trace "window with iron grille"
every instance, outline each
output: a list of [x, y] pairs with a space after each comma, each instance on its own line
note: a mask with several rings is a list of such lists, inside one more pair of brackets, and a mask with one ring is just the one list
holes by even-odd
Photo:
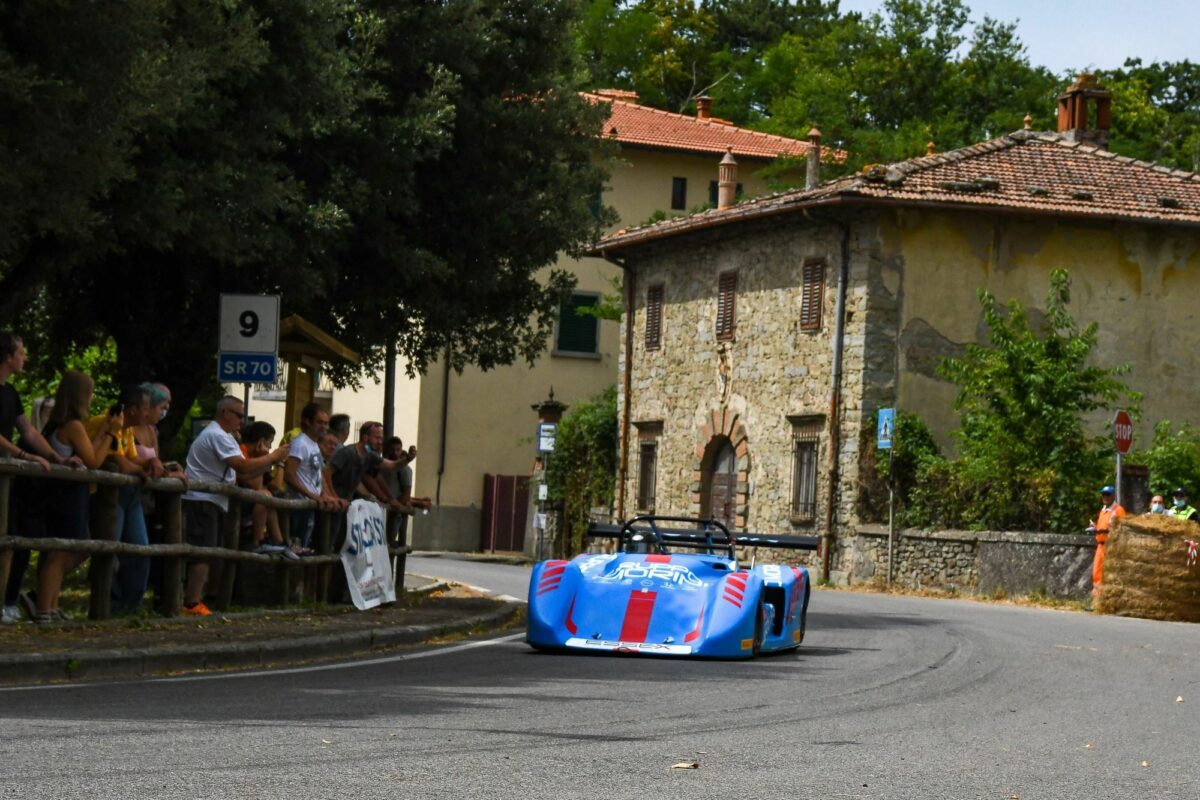
[[819, 439], [822, 422], [819, 418], [802, 418], [793, 422], [792, 489], [791, 516], [794, 521], [809, 522], [816, 520], [817, 506], [817, 490]]
[[598, 319], [593, 316], [578, 313], [578, 309], [595, 306], [600, 301], [596, 294], [573, 294], [560, 308], [555, 347], [555, 353], [585, 354], [589, 355], [598, 353]]
[[825, 271], [825, 264], [823, 260], [812, 259], [805, 262], [802, 269], [802, 288], [800, 318], [800, 324], [801, 330], [810, 331], [818, 331], [822, 328], [823, 305], [823, 294]]
[[737, 279], [737, 272], [726, 272], [719, 276], [716, 328], [716, 337], [721, 340], [732, 339], [734, 334]]
[[659, 284], [648, 287], [647, 292], [645, 336], [645, 349], [650, 350], [659, 349], [661, 345], [662, 321], [663, 285]]
[[639, 451], [638, 484], [637, 489], [637, 509], [642, 512], [653, 513], [655, 509], [656, 491], [657, 441], [652, 440], [640, 442]]
[[687, 194], [687, 179], [683, 177], [672, 177], [671, 209], [676, 210], [686, 210]]

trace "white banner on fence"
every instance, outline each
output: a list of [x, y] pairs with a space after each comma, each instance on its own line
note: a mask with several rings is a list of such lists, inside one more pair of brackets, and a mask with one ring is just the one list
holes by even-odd
[[357, 500], [351, 504], [346, 517], [347, 531], [341, 555], [352, 599], [358, 609], [365, 610], [396, 599], [395, 588], [387, 542], [385, 513], [382, 507], [373, 501]]

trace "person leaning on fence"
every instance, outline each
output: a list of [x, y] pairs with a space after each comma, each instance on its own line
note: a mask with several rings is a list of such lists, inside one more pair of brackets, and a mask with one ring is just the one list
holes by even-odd
[[1200, 521], [1197, 509], [1191, 506], [1188, 502], [1188, 496], [1186, 490], [1181, 487], [1177, 487], [1173, 493], [1173, 504], [1168, 513], [1175, 518], [1190, 521]]
[[[328, 431], [329, 414], [316, 403], [310, 403], [301, 410], [301, 434], [292, 440], [284, 474], [290, 497], [297, 499], [311, 499], [323, 510], [337, 510], [340, 506], [335, 497], [328, 495], [323, 480], [324, 461], [319, 442]], [[290, 528], [291, 536], [298, 540], [301, 548], [308, 549], [315, 521], [315, 513], [311, 508], [292, 512]]]
[[1168, 510], [1165, 508], [1163, 495], [1154, 495], [1151, 499], [1150, 509], [1148, 513], [1152, 514], [1161, 515], [1168, 514]]
[[[110, 414], [94, 437], [89, 435], [85, 427], [93, 397], [93, 380], [79, 371], [68, 370], [63, 375], [56, 392], [54, 409], [43, 433], [49, 445], [65, 460], [76, 458], [88, 469], [98, 469], [107, 458], [118, 433], [124, 428], [123, 413]], [[28, 516], [27, 533], [32, 537], [52, 537], [81, 540], [89, 537], [89, 485], [79, 481], [47, 480], [31, 500], [38, 506]], [[71, 551], [42, 551], [39, 556], [36, 595], [33, 599], [36, 623], [43, 624], [62, 617], [58, 602], [63, 577], [88, 558], [86, 553]]]
[[[284, 543], [276, 509], [268, 507], [261, 503], [254, 503], [249, 514], [243, 514], [243, 523], [249, 523], [255, 552], [262, 554], [279, 554], [290, 560], [298, 560], [298, 555]], [[241, 449], [244, 457], [249, 460], [269, 454], [275, 434], [275, 428], [265, 421], [257, 421], [243, 430]], [[236, 479], [239, 485], [268, 497], [274, 496], [265, 483], [265, 476], [270, 473], [271, 465], [267, 464], [254, 474], [242, 474]]]
[[[135, 437], [135, 427], [143, 425], [150, 413], [150, 393], [141, 386], [131, 386], [122, 391], [117, 406], [124, 415], [125, 427], [118, 432], [108, 456], [122, 473], [139, 477], [144, 481], [164, 477], [166, 470], [154, 451], [140, 450]], [[147, 557], [121, 554], [117, 559], [118, 567], [111, 591], [114, 610], [118, 613], [132, 613], [140, 608], [149, 578], [150, 561]], [[142, 500], [141, 486], [120, 486], [117, 493], [116, 523], [117, 541], [138, 545], [149, 545], [146, 521]], [[108, 414], [91, 417], [87, 424], [88, 434], [94, 437], [108, 424]]]
[[1087, 528], [1087, 532], [1094, 534], [1097, 545], [1094, 557], [1093, 570], [1093, 593], [1097, 590], [1102, 578], [1103, 565], [1105, 558], [1105, 549], [1109, 534], [1116, 521], [1126, 516], [1126, 510], [1116, 501], [1114, 488], [1110, 485], [1106, 485], [1101, 489], [1102, 507], [1097, 516], [1096, 520]]
[[349, 438], [351, 431], [351, 423], [349, 415], [342, 413], [331, 415], [329, 419], [328, 431], [334, 434], [337, 438], [338, 444], [337, 449], [344, 447]]
[[[243, 401], [229, 394], [218, 402], [214, 419], [191, 444], [186, 461], [186, 475], [190, 485], [199, 482], [234, 484], [236, 475], [249, 475], [263, 472], [288, 457], [289, 449], [286, 444], [265, 455], [246, 459], [232, 433], [240, 430], [244, 416]], [[190, 488], [183, 496], [184, 533], [187, 544], [199, 547], [217, 547], [222, 515], [228, 511], [228, 496]], [[209, 563], [202, 559], [193, 559], [188, 566], [183, 610], [186, 615], [208, 616], [211, 612], [202, 601], [209, 571]]]
[[[8, 382], [8, 378], [23, 371], [27, 356], [22, 338], [11, 331], [0, 331], [0, 454], [14, 459], [34, 462], [47, 471], [51, 463], [62, 464], [66, 461], [51, 448], [42, 435], [26, 416], [21, 398], [15, 388]], [[0, 587], [5, 590], [4, 606], [0, 621], [7, 622], [18, 621], [21, 617], [17, 602], [21, 583], [29, 558], [29, 550], [20, 551], [2, 550], [0, 554]], [[32, 479], [17, 478], [10, 487], [8, 514], [8, 535], [23, 535], [23, 516], [21, 512], [21, 497], [36, 488]], [[12, 575], [17, 576], [11, 594], [7, 588]]]

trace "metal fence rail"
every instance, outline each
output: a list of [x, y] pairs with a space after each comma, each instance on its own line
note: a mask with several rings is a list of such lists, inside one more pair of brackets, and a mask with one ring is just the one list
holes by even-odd
[[[0, 456], [0, 549], [56, 550], [91, 553], [89, 618], [102, 620], [111, 616], [110, 597], [114, 560], [119, 555], [144, 556], [163, 560], [161, 612], [168, 617], [180, 614], [183, 565], [186, 559], [203, 559], [215, 562], [208, 585], [216, 588], [216, 607], [223, 610], [232, 604], [238, 562], [276, 566], [277, 605], [288, 605], [293, 570], [303, 570], [310, 597], [327, 601], [334, 567], [341, 559], [333, 550], [334, 521], [345, 516], [345, 511], [332, 512], [319, 509], [314, 501], [276, 498], [236, 486], [194, 481], [185, 486], [179, 479], [146, 480], [108, 470], [92, 470], [53, 466], [48, 471], [33, 463]], [[90, 539], [32, 538], [8, 535], [9, 509], [13, 478], [87, 482], [96, 486], [91, 512]], [[287, 512], [312, 509], [317, 513], [314, 534], [316, 555], [297, 561], [239, 550], [242, 508], [248, 502]], [[129, 485], [153, 492], [165, 533], [163, 544], [135, 545], [118, 541], [117, 514], [118, 489]], [[182, 515], [182, 494], [191, 489], [229, 497], [229, 509], [223, 518], [219, 547], [209, 548], [183, 544]], [[402, 546], [389, 548], [396, 561], [396, 586], [402, 589], [406, 557], [412, 547]], [[279, 513], [278, 521], [286, 541], [289, 533], [290, 513]], [[414, 513], [412, 508], [395, 513]]]

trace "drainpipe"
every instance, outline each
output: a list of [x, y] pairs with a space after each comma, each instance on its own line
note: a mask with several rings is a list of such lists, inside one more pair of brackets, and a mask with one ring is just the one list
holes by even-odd
[[625, 334], [623, 382], [623, 412], [621, 422], [618, 495], [616, 516], [619, 522], [625, 520], [626, 487], [628, 475], [628, 459], [631, 403], [633, 339], [634, 271], [628, 268], [625, 262], [601, 251], [602, 257], [622, 270], [625, 293]]
[[838, 287], [836, 302], [833, 360], [833, 373], [829, 411], [830, 437], [829, 498], [825, 514], [825, 529], [822, 537], [821, 560], [821, 576], [824, 581], [829, 581], [831, 569], [831, 552], [834, 541], [835, 506], [838, 493], [840, 457], [840, 409], [845, 320], [845, 311], [849, 272], [850, 228], [838, 219], [816, 215], [806, 208], [803, 215], [813, 222], [824, 222], [834, 225], [842, 231]]
[[446, 465], [447, 430], [448, 416], [448, 400], [451, 366], [451, 347], [447, 345], [444, 356], [445, 366], [443, 378], [440, 430], [439, 461], [435, 494], [435, 505], [440, 507], [441, 503], [440, 495], [443, 477]]

